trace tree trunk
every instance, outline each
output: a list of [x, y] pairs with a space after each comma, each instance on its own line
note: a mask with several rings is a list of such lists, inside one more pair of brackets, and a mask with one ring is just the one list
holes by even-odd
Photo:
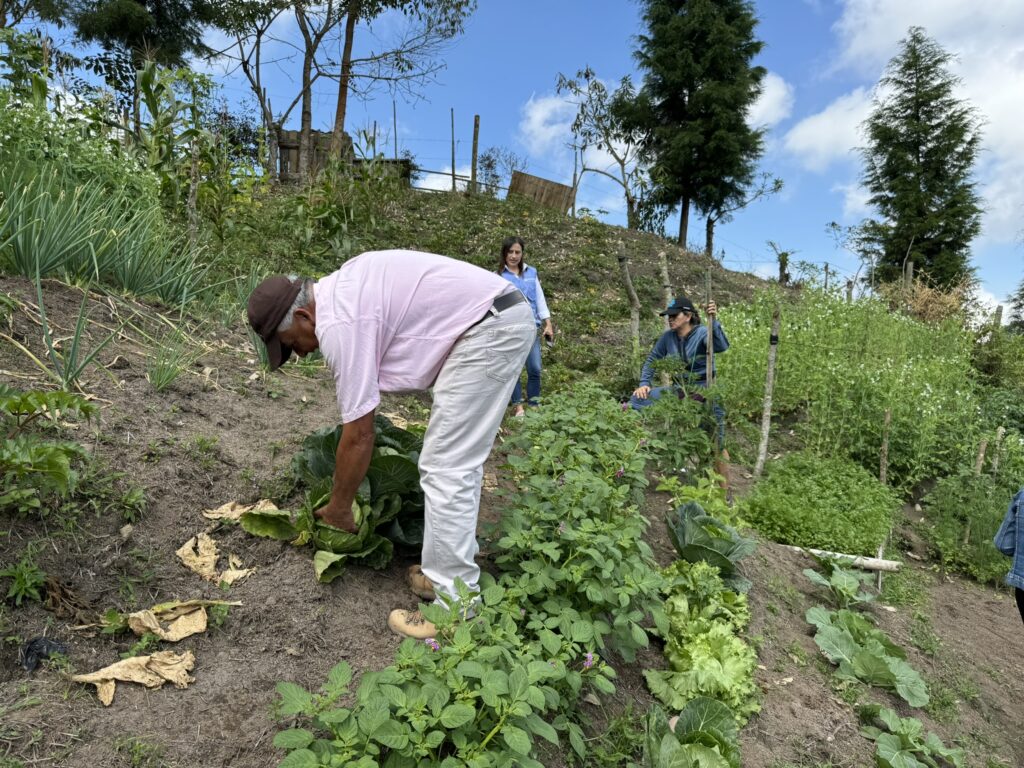
[[350, 6], [346, 20], [340, 75], [339, 90], [330, 147], [330, 156], [337, 160], [341, 159], [343, 146], [344, 126], [347, 107], [347, 99], [352, 66], [352, 52], [355, 29], [360, 5], [354, 1]]
[[308, 51], [303, 57], [302, 80], [303, 93], [302, 97], [298, 173], [300, 183], [306, 183], [311, 180], [312, 154], [312, 97], [311, 84], [312, 56]]
[[632, 282], [629, 270], [628, 256], [624, 244], [620, 242], [619, 246], [618, 259], [630, 304], [630, 327], [633, 355], [638, 356], [640, 352], [639, 325], [639, 318], [641, 305]]
[[679, 245], [685, 249], [687, 245], [688, 223], [690, 203], [690, 199], [688, 196], [682, 198], [680, 205]]
[[773, 312], [766, 372], [766, 380], [762, 411], [761, 434], [755, 466], [752, 473], [755, 479], [760, 477], [763, 471], [767, 456], [770, 427], [778, 343], [778, 337], [780, 326], [780, 311], [777, 305]]
[[714, 234], [715, 220], [710, 214], [706, 219], [705, 236], [705, 254], [709, 260], [713, 257]]

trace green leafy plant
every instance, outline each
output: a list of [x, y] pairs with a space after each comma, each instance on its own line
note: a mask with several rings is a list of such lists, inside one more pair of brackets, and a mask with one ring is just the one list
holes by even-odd
[[876, 704], [860, 706], [858, 712], [862, 722], [861, 734], [876, 743], [875, 757], [878, 768], [941, 768], [946, 765], [955, 768], [964, 768], [966, 761], [964, 750], [957, 748], [947, 748], [934, 733], [924, 731], [922, 723], [914, 718], [902, 718], [894, 711]]
[[275, 737], [275, 745], [290, 751], [284, 765], [312, 765], [328, 763], [365, 767], [427, 764], [440, 765], [516, 765], [539, 768], [543, 765], [531, 757], [536, 737], [558, 745], [560, 734], [568, 734], [571, 743], [583, 750], [582, 733], [561, 711], [567, 705], [558, 689], [566, 684], [578, 688], [588, 681], [608, 687], [612, 669], [592, 656], [582, 660], [564, 655], [568, 646], [546, 648], [541, 642], [525, 645], [517, 629], [517, 609], [510, 605], [504, 589], [485, 578], [475, 616], [469, 619], [459, 605], [424, 607], [428, 618], [437, 626], [438, 635], [425, 641], [406, 640], [399, 646], [394, 664], [378, 672], [364, 673], [352, 707], [336, 706], [346, 693], [353, 673], [345, 662], [334, 667], [321, 691], [314, 693], [290, 683], [279, 683], [279, 717], [300, 717], [311, 726], [283, 731]]
[[813, 583], [826, 589], [835, 605], [840, 608], [848, 608], [875, 600], [875, 595], [861, 590], [872, 581], [870, 574], [842, 567], [835, 558], [821, 557], [805, 551], [807, 555], [813, 558], [825, 574], [809, 568], [802, 571]]
[[0, 578], [10, 578], [11, 582], [6, 597], [14, 600], [16, 606], [20, 606], [25, 597], [39, 602], [43, 600], [42, 591], [46, 582], [47, 575], [38, 565], [36, 558], [37, 550], [35, 546], [29, 545], [24, 551], [18, 562], [0, 571]]
[[736, 567], [737, 562], [754, 551], [756, 544], [753, 540], [742, 537], [735, 529], [706, 514], [702, 507], [695, 502], [689, 502], [666, 514], [666, 521], [670, 537], [680, 557], [689, 562], [705, 561], [718, 568], [726, 584], [737, 591], [744, 592], [749, 589], [750, 582], [738, 574]]
[[742, 503], [742, 516], [764, 536], [780, 543], [857, 555], [873, 556], [889, 533], [899, 501], [895, 493], [862, 468], [846, 459], [825, 459], [806, 452], [792, 454], [769, 464], [766, 476]]
[[0, 445], [0, 476], [3, 480], [0, 496], [0, 510], [7, 509], [22, 513], [43, 512], [45, 503], [52, 497], [65, 498], [77, 487], [78, 475], [73, 466], [76, 461], [85, 458], [86, 451], [77, 443], [65, 441], [50, 441], [26, 430], [30, 425], [44, 417], [48, 419], [67, 418], [77, 415], [88, 417], [95, 411], [95, 406], [78, 396], [64, 392], [18, 391], [0, 385], [0, 427], [6, 432], [6, 438]]
[[740, 768], [740, 755], [738, 745], [738, 733], [734, 713], [724, 703], [705, 697], [698, 697], [689, 701], [674, 720], [674, 728], [660, 707], [653, 706], [646, 717], [646, 733], [641, 768]]
[[844, 609], [831, 611], [816, 605], [807, 611], [806, 620], [817, 628], [815, 642], [826, 657], [834, 664], [838, 665], [837, 676], [841, 679], [856, 680], [894, 691], [912, 706], [923, 707], [929, 702], [927, 686], [917, 671], [907, 663], [905, 651], [895, 644], [864, 615]]
[[194, 364], [201, 354], [198, 350], [191, 348], [185, 336], [180, 330], [176, 330], [156, 342], [156, 348], [148, 363], [146, 378], [157, 392], [161, 392], [171, 385], [183, 372]]

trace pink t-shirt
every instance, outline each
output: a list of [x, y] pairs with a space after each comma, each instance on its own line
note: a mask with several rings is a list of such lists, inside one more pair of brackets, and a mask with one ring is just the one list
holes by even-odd
[[470, 264], [439, 255], [403, 250], [364, 252], [315, 284], [316, 332], [321, 352], [334, 374], [338, 402], [343, 423], [351, 422], [378, 407], [381, 392], [404, 392], [428, 389], [434, 382], [454, 343], [467, 329], [482, 318], [496, 297], [509, 290], [511, 285], [500, 276]]

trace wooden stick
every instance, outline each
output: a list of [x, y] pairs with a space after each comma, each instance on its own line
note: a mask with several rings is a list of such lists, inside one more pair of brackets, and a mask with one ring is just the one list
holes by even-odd
[[766, 460], [771, 419], [771, 412], [779, 330], [780, 326], [780, 311], [777, 305], [773, 312], [768, 354], [766, 378], [761, 425], [761, 435], [756, 462], [753, 471], [754, 478], [759, 478], [763, 471]]
[[883, 436], [880, 452], [880, 463], [879, 480], [884, 486], [887, 482], [887, 471], [888, 461], [889, 441], [891, 420], [892, 414], [891, 409], [886, 409], [884, 417]]
[[839, 553], [829, 551], [791, 546], [790, 549], [797, 552], [806, 551], [818, 556], [844, 560], [849, 565], [867, 570], [894, 572], [901, 570], [902, 563], [898, 561]]

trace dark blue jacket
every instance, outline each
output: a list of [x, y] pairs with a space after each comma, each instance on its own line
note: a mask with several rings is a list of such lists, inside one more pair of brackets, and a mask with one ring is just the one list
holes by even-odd
[[[671, 356], [677, 357], [685, 366], [687, 373], [686, 380], [678, 383], [707, 387], [707, 324], [701, 324], [692, 330], [684, 339], [680, 339], [675, 331], [669, 330], [662, 334], [659, 338], [643, 366], [640, 379], [640, 386], [651, 386], [654, 373], [653, 362]], [[714, 353], [725, 352], [729, 347], [729, 342], [719, 322], [714, 319], [712, 335]]]

